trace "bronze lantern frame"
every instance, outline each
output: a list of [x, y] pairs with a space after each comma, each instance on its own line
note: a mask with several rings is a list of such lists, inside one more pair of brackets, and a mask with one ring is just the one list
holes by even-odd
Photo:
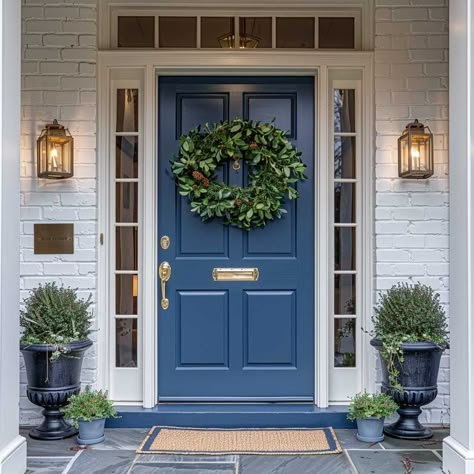
[[400, 178], [415, 179], [426, 179], [434, 175], [433, 147], [433, 135], [429, 127], [421, 123], [416, 118], [413, 122], [409, 123], [398, 140], [398, 173]]
[[62, 125], [55, 119], [52, 123], [45, 126], [37, 140], [37, 174], [38, 178], [49, 179], [65, 179], [73, 177], [74, 168], [74, 140], [69, 130]]

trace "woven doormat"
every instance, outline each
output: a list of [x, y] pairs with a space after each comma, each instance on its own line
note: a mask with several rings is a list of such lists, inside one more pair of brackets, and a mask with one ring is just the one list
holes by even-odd
[[342, 451], [338, 441], [332, 428], [280, 428], [258, 429], [220, 429], [190, 428], [155, 426], [151, 430], [137, 451], [140, 454], [222, 455], [227, 454], [284, 455], [310, 455], [337, 454]]

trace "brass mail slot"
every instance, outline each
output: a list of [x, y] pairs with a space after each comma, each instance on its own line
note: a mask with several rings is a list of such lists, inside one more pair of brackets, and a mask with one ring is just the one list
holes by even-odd
[[259, 277], [259, 272], [258, 268], [214, 268], [212, 273], [214, 281], [257, 281]]

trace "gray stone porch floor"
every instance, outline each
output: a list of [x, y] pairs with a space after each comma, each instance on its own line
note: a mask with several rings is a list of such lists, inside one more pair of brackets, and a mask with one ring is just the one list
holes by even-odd
[[304, 474], [308, 473], [329, 474], [355, 473], [360, 474], [378, 474], [441, 473], [442, 439], [449, 434], [447, 429], [435, 429], [433, 439], [422, 441], [403, 441], [386, 437], [385, 441], [372, 446], [355, 440], [355, 430], [336, 430], [337, 436], [345, 453], [338, 455], [304, 456], [202, 456], [136, 455], [135, 451], [147, 433], [148, 429], [106, 429], [106, 442], [78, 452], [75, 438], [52, 442], [31, 440], [27, 435], [29, 429], [21, 429], [21, 434], [26, 436], [28, 445], [28, 474], [198, 474], [274, 474]]

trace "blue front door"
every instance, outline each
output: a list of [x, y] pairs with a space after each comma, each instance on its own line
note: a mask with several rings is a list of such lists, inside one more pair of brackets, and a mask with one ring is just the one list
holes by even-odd
[[[314, 394], [314, 84], [311, 77], [164, 77], [159, 84], [159, 237], [170, 236], [169, 248], [159, 250], [159, 262], [168, 261], [171, 267], [171, 277], [165, 286], [170, 308], [158, 310], [158, 389], [160, 401], [312, 401]], [[287, 130], [290, 141], [297, 146], [307, 167], [308, 180], [298, 186], [300, 200], [286, 202], [287, 213], [282, 219], [269, 223], [265, 228], [246, 231], [226, 226], [220, 221], [202, 222], [199, 217], [191, 213], [188, 201], [177, 193], [169, 162], [178, 149], [180, 135], [199, 125], [232, 119], [237, 117], [268, 122], [275, 118], [277, 127]], [[259, 281], [213, 281], [213, 268], [243, 268], [259, 269]], [[220, 178], [230, 183], [243, 185], [246, 169], [234, 171], [230, 165], [219, 170]]]

